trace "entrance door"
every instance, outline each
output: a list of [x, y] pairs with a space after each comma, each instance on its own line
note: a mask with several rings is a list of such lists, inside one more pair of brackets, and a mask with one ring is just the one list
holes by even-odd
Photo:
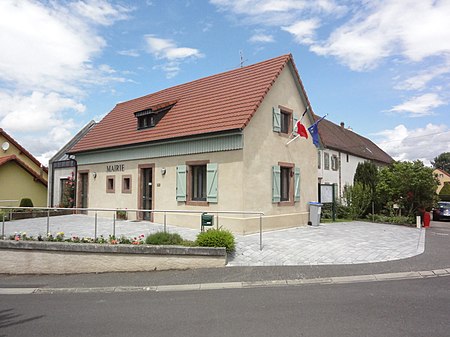
[[[142, 201], [141, 208], [151, 210], [152, 208], [152, 201], [153, 197], [152, 192], [153, 191], [152, 184], [152, 168], [142, 168], [141, 171], [141, 178], [142, 186], [141, 184], [142, 197]], [[145, 220], [152, 220], [152, 216], [151, 212], [142, 212], [142, 219]]]
[[[80, 198], [79, 207], [82, 208], [87, 208], [88, 206], [88, 173], [80, 173]], [[81, 211], [82, 214], [87, 214], [87, 211]]]

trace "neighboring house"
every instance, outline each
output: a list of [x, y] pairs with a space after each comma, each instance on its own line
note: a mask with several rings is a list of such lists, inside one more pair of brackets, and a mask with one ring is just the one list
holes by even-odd
[[383, 166], [388, 165], [393, 162], [393, 159], [370, 140], [357, 134], [350, 129], [346, 128], [344, 123], [337, 125], [326, 119], [317, 124], [323, 147], [319, 152], [318, 165], [318, 175], [319, 183], [326, 184], [336, 184], [337, 188], [336, 192], [338, 198], [342, 198], [345, 185], [353, 185], [353, 180], [358, 164], [363, 162], [370, 161], [379, 166]]
[[[207, 77], [118, 104], [69, 151], [78, 162], [78, 207], [98, 208], [103, 207], [116, 208], [191, 211], [251, 211], [264, 212], [264, 230], [302, 225], [308, 222], [310, 201], [317, 201], [317, 150], [310, 139], [300, 138], [286, 146], [296, 120], [310, 105], [291, 55], [285, 55], [270, 60]], [[220, 215], [220, 225], [239, 233], [255, 232], [259, 230], [259, 216], [234, 215]], [[196, 228], [200, 226], [200, 214], [171, 214], [167, 214], [167, 223]], [[128, 218], [151, 219], [160, 223], [164, 221], [163, 214], [146, 212], [131, 212]], [[313, 122], [313, 116], [309, 111], [303, 122], [307, 127]]]
[[70, 189], [69, 183], [75, 180], [77, 173], [77, 162], [69, 157], [67, 153], [91, 128], [95, 126], [95, 121], [90, 121], [87, 125], [82, 128], [74, 137], [49, 160], [49, 170], [48, 175], [49, 179], [48, 190], [48, 205], [51, 207], [64, 207], [75, 206], [74, 201], [67, 200], [69, 192], [66, 190]]
[[48, 173], [46, 168], [24, 148], [1, 128], [0, 129], [0, 200], [17, 200], [16, 202], [0, 203], [0, 206], [18, 206], [22, 198], [30, 198], [35, 206], [46, 206]]
[[435, 169], [433, 172], [434, 176], [435, 175], [439, 182], [436, 193], [439, 194], [441, 190], [444, 186], [445, 183], [450, 184], [450, 174], [443, 170], [439, 169]]

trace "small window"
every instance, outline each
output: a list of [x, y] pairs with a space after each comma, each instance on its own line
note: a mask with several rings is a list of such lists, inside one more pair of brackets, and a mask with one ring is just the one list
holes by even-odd
[[331, 158], [331, 167], [333, 171], [337, 171], [339, 166], [339, 161], [337, 156], [335, 155], [334, 154]]
[[329, 153], [325, 152], [324, 153], [324, 168], [325, 170], [329, 170], [330, 169], [329, 165], [330, 167], [329, 157]]
[[318, 154], [318, 169], [321, 169], [321, 152], [319, 149]]
[[349, 154], [346, 154], [346, 161], [348, 164], [349, 160]]
[[281, 133], [288, 134], [290, 133], [291, 129], [291, 120], [292, 114], [285, 111], [281, 110]]
[[196, 165], [190, 166], [191, 193], [191, 200], [196, 201], [206, 201], [206, 164], [204, 165]]
[[150, 128], [155, 126], [155, 120], [154, 115], [146, 115], [138, 117], [138, 129], [143, 129]]
[[122, 193], [131, 193], [131, 176], [127, 175], [122, 177]]
[[280, 173], [281, 182], [280, 187], [280, 198], [281, 202], [286, 201], [290, 201], [291, 179], [291, 174], [292, 168], [290, 167], [280, 167], [281, 170]]
[[107, 176], [106, 179], [106, 192], [109, 193], [115, 193], [115, 177], [113, 176]]

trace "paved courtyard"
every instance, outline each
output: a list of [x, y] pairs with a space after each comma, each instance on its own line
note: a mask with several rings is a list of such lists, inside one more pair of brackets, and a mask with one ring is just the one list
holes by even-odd
[[[348, 222], [323, 224], [317, 227], [308, 226], [268, 232], [263, 232], [263, 249], [260, 250], [260, 234], [242, 235], [236, 235], [236, 251], [229, 259], [228, 266], [274, 266], [351, 264], [381, 262], [408, 258], [424, 252], [425, 230], [402, 226], [361, 222]], [[83, 215], [67, 215], [63, 216], [51, 217], [48, 226], [50, 233], [64, 232], [66, 237], [76, 236], [83, 237], [94, 237], [96, 230], [98, 236], [102, 235], [106, 237], [114, 232], [116, 236], [124, 235], [128, 237], [134, 237], [142, 234], [147, 235], [164, 229], [164, 225], [141, 221], [116, 221], [114, 230], [112, 219], [98, 218], [95, 230], [95, 217]], [[47, 231], [47, 218], [33, 218], [6, 222], [3, 228], [5, 235], [11, 235], [17, 232], [25, 232], [29, 235], [45, 235]], [[184, 239], [194, 240], [199, 231], [175, 226], [167, 226], [167, 231], [179, 233]]]

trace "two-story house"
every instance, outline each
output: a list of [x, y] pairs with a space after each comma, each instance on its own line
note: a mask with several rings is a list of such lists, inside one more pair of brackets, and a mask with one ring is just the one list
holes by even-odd
[[318, 154], [318, 175], [319, 183], [326, 184], [336, 184], [337, 188], [336, 191], [338, 199], [342, 197], [346, 185], [353, 185], [353, 180], [358, 164], [369, 160], [378, 166], [388, 165], [394, 161], [390, 156], [370, 140], [345, 127], [344, 123], [337, 124], [325, 119], [318, 124], [318, 128], [322, 143], [322, 148]]
[[47, 168], [42, 165], [38, 160], [15, 140], [4, 130], [0, 128], [0, 201], [13, 200], [8, 202], [0, 203], [0, 206], [19, 206], [21, 198], [30, 198], [35, 206], [40, 206], [45, 207], [47, 204], [47, 187], [48, 175]]
[[[317, 201], [317, 150], [310, 139], [301, 138], [287, 145], [293, 131], [295, 122], [310, 104], [291, 55], [284, 55], [269, 60], [182, 84], [118, 104], [69, 151], [78, 163], [77, 177], [78, 185], [77, 206], [93, 208], [105, 207], [152, 210], [206, 211], [212, 213], [216, 211], [251, 211], [264, 212], [264, 230], [302, 225], [308, 222], [310, 201]], [[257, 216], [234, 214], [221, 216], [220, 225], [240, 234], [259, 231], [259, 220]], [[199, 214], [184, 213], [167, 215], [166, 223], [199, 228]], [[163, 221], [161, 213], [133, 212], [129, 218]], [[306, 128], [314, 122], [311, 108], [303, 119]]]

